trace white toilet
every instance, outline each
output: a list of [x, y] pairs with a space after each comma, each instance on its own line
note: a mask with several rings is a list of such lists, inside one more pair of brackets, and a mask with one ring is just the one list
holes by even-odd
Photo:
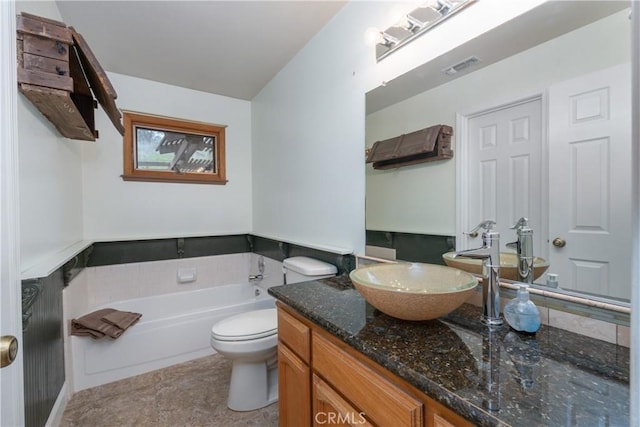
[[[249, 411], [261, 408], [277, 401], [278, 397], [277, 344], [277, 309], [265, 309], [242, 313], [223, 319], [212, 326], [210, 343], [214, 350], [233, 361], [228, 401], [228, 408], [238, 411]], [[338, 269], [333, 265], [309, 257], [294, 257], [283, 260], [283, 268], [285, 283], [289, 284], [334, 276]]]

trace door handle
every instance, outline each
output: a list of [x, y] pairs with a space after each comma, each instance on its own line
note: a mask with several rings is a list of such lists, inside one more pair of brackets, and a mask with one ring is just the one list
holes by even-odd
[[16, 358], [18, 351], [18, 341], [16, 337], [12, 336], [2, 336], [0, 339], [0, 369], [10, 365]]
[[561, 237], [556, 237], [552, 242], [553, 246], [558, 247], [556, 248], [561, 248], [566, 246], [566, 242], [565, 240], [560, 238]]

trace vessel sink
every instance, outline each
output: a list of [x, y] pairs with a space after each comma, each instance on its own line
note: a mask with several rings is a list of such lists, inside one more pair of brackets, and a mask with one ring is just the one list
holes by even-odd
[[371, 264], [354, 270], [350, 273], [350, 278], [358, 292], [373, 306], [387, 315], [400, 319], [417, 321], [434, 319], [445, 315], [454, 310], [461, 305], [470, 297], [478, 283], [477, 279], [472, 275], [461, 270], [439, 265], [416, 263]]
[[[482, 260], [460, 257], [453, 258], [454, 252], [449, 252], [442, 255], [445, 263], [448, 266], [460, 269], [473, 274], [482, 274]], [[500, 278], [517, 281], [518, 280], [517, 265], [517, 254], [509, 252], [500, 252]], [[534, 280], [540, 277], [549, 267], [549, 262], [542, 258], [538, 257], [534, 257]]]

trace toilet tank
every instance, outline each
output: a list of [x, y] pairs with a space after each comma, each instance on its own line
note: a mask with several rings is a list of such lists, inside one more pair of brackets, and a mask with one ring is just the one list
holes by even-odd
[[312, 258], [301, 256], [284, 259], [283, 264], [283, 271], [285, 279], [285, 283], [288, 284], [314, 280], [335, 276], [337, 272], [337, 268], [335, 265]]

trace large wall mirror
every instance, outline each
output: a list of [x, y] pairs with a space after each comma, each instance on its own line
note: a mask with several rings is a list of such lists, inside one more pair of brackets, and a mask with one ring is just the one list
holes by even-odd
[[[629, 1], [550, 1], [367, 93], [366, 146], [371, 147], [373, 143], [441, 123], [454, 127], [454, 159], [425, 163], [380, 171], [367, 164], [366, 223], [368, 245], [393, 247], [373, 241], [377, 232], [388, 244], [396, 234], [422, 236], [443, 242], [438, 251], [480, 247], [480, 237], [464, 233], [484, 219], [496, 220], [503, 247], [517, 238], [511, 227], [519, 217], [527, 217], [534, 232], [534, 253], [549, 262], [549, 268], [535, 282], [544, 287], [550, 274], [557, 274], [560, 291], [616, 301], [623, 304], [630, 300], [631, 262], [631, 61]], [[463, 62], [456, 72], [443, 72]]]

